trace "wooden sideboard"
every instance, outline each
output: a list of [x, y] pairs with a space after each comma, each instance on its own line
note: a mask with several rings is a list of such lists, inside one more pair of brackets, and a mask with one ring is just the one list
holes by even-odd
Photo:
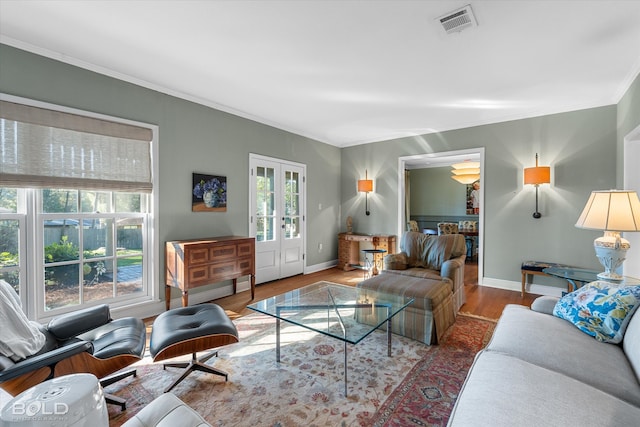
[[375, 249], [385, 249], [387, 254], [393, 254], [396, 250], [396, 235], [367, 235], [351, 233], [339, 233], [338, 238], [338, 264], [344, 271], [355, 270], [354, 265], [358, 265], [360, 261], [360, 242], [372, 242]]
[[251, 280], [251, 299], [254, 300], [255, 290], [255, 241], [254, 237], [232, 236], [210, 238], [170, 241], [166, 242], [165, 249], [166, 280], [165, 285], [166, 310], [170, 309], [171, 288], [176, 287], [182, 291], [182, 306], [188, 306], [188, 293], [190, 289], [226, 280], [233, 280], [233, 293], [236, 294], [237, 277], [250, 276]]

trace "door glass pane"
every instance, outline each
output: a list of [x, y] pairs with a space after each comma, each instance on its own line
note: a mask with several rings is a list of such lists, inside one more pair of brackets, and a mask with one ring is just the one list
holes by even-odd
[[273, 241], [275, 238], [275, 214], [276, 216], [274, 186], [275, 168], [257, 167], [256, 170], [256, 242]]
[[299, 172], [287, 171], [285, 173], [284, 199], [285, 217], [285, 239], [291, 239], [299, 237], [299, 192], [300, 186], [299, 184], [300, 176]]
[[266, 213], [266, 206], [265, 193], [263, 192], [257, 192], [256, 197], [257, 198], [256, 203], [256, 215], [261, 216], [265, 215]]
[[256, 240], [257, 242], [261, 242], [266, 241], [265, 219], [264, 217], [258, 217], [256, 223]]
[[291, 228], [290, 232], [287, 237], [291, 239], [296, 239], [300, 237], [300, 217], [295, 217], [291, 218]]

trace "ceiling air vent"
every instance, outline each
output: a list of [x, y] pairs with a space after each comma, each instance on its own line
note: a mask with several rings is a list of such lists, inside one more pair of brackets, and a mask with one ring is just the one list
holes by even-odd
[[445, 33], [448, 34], [455, 32], [459, 32], [467, 28], [477, 26], [477, 22], [474, 16], [470, 4], [464, 7], [451, 12], [436, 19], [440, 22]]

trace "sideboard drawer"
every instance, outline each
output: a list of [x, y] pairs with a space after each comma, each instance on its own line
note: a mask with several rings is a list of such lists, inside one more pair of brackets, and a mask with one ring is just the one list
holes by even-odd
[[209, 277], [210, 281], [215, 282], [225, 280], [230, 277], [235, 275], [238, 273], [237, 262], [236, 260], [231, 260], [227, 262], [211, 264], [209, 267]]
[[202, 246], [204, 247], [195, 247], [189, 248], [188, 253], [188, 258], [189, 264], [198, 264], [205, 263], [209, 262], [209, 248]]
[[199, 283], [208, 282], [210, 277], [209, 270], [209, 265], [203, 265], [196, 267], [192, 267], [188, 269], [188, 284], [185, 288], [191, 287], [195, 287], [194, 285]]
[[238, 249], [237, 245], [231, 245], [227, 246], [219, 246], [210, 248], [209, 252], [211, 261], [219, 261], [225, 259], [233, 258], [238, 256], [237, 249]]

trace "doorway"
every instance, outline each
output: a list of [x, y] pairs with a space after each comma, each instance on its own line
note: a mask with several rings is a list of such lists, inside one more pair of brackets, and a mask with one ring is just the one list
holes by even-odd
[[[640, 126], [638, 126], [624, 138], [623, 159], [623, 171], [624, 175], [623, 184], [623, 189], [628, 190], [634, 190], [640, 195], [640, 171], [637, 167], [636, 163], [640, 156]], [[627, 258], [623, 265], [623, 275], [633, 277], [640, 277], [640, 233], [625, 233], [624, 238], [629, 241], [631, 248], [627, 253]]]
[[[398, 217], [399, 221], [397, 226], [398, 236], [402, 236], [406, 229], [406, 225], [408, 220], [406, 212], [405, 181], [405, 170], [411, 167], [428, 167], [436, 165], [447, 166], [470, 159], [480, 162], [480, 182], [482, 183], [479, 190], [479, 195], [480, 205], [484, 207], [484, 148], [478, 148], [435, 153], [429, 153], [399, 157], [398, 176]], [[483, 272], [484, 224], [484, 213], [485, 209], [480, 209], [478, 217], [477, 259], [478, 265], [478, 284], [482, 286]]]
[[303, 273], [304, 267], [305, 227], [305, 185], [306, 165], [258, 155], [250, 154], [250, 166], [249, 235], [256, 238], [256, 284], [263, 283]]

